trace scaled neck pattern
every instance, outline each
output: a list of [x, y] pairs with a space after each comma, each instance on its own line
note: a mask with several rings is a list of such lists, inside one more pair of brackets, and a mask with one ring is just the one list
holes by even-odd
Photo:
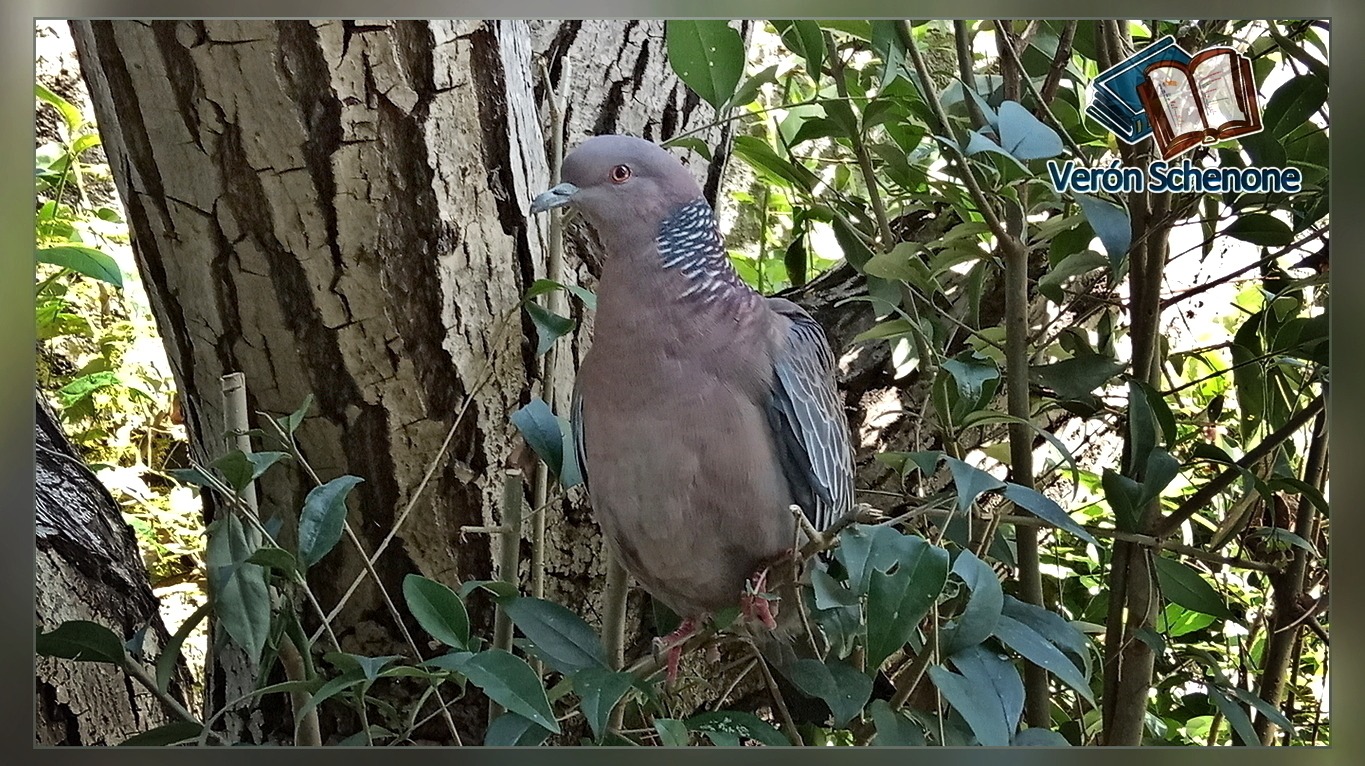
[[752, 295], [753, 291], [742, 281], [729, 262], [712, 210], [704, 198], [699, 197], [674, 211], [662, 221], [656, 243], [663, 269], [678, 269], [687, 279], [688, 285], [680, 297], [698, 300], [709, 304], [721, 298]]

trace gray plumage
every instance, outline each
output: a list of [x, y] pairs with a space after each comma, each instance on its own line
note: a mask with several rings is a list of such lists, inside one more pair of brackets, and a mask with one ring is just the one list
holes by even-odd
[[622, 135], [591, 137], [565, 159], [562, 184], [536, 198], [532, 213], [571, 203], [596, 230], [606, 250], [599, 287], [593, 342], [580, 367], [571, 412], [576, 447], [594, 511], [609, 543], [629, 572], [650, 592], [683, 617], [694, 620], [739, 602], [747, 578], [791, 550], [797, 538], [789, 506], [795, 502], [820, 530], [853, 506], [851, 454], [845, 417], [834, 387], [834, 359], [820, 326], [791, 301], [763, 298], [740, 279], [729, 263], [714, 217], [696, 182], [673, 156], [648, 141]]

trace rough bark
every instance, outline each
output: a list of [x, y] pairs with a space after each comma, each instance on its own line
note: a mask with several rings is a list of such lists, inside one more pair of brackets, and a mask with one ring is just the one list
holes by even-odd
[[[35, 623], [40, 630], [49, 631], [68, 620], [88, 620], [105, 626], [127, 640], [145, 628], [143, 652], [149, 670], [167, 638], [132, 529], [123, 519], [116, 501], [79, 457], [45, 406], [38, 400], [35, 428]], [[41, 745], [114, 745], [134, 734], [174, 721], [146, 689], [134, 683], [120, 669], [108, 664], [39, 657], [35, 661], [36, 704], [35, 743]], [[181, 699], [185, 675], [173, 679], [170, 693]]]
[[[71, 24], [112, 168], [128, 211], [139, 266], [185, 403], [186, 423], [197, 459], [207, 463], [223, 451], [224, 421], [217, 381], [226, 372], [245, 372], [251, 409], [276, 415], [293, 411], [311, 392], [318, 404], [297, 433], [301, 451], [324, 481], [346, 473], [362, 476], [348, 521], [372, 553], [411, 502], [415, 506], [376, 565], [384, 589], [398, 596], [403, 576], [415, 571], [450, 584], [492, 577], [499, 542], [460, 529], [496, 523], [500, 472], [519, 444], [508, 415], [528, 399], [535, 363], [517, 303], [526, 287], [544, 272], [544, 220], [525, 216], [531, 197], [548, 186], [547, 135], [538, 112], [547, 91], [536, 61], [543, 57], [552, 81], [569, 96], [568, 146], [588, 132], [629, 132], [660, 140], [715, 118], [681, 87], [666, 66], [661, 22], [89, 21]], [[596, 531], [581, 503], [565, 501], [548, 508], [548, 599], [577, 604], [590, 621], [597, 618], [602, 570]], [[411, 655], [373, 583], [367, 580], [332, 621], [344, 652]], [[361, 553], [345, 542], [310, 572], [310, 582], [325, 610], [337, 604], [362, 567]], [[264, 476], [258, 491], [264, 517], [282, 516], [286, 532], [310, 485], [304, 472], [277, 469]], [[254, 668], [223, 652], [210, 677], [206, 709], [215, 710], [254, 685]], [[287, 740], [272, 716], [245, 708], [223, 720], [230, 738], [256, 742]], [[567, 279], [592, 286], [590, 239], [574, 231]], [[471, 699], [454, 711], [465, 742], [480, 739], [484, 710]], [[570, 338], [573, 354], [561, 354], [564, 392], [590, 327]], [[699, 179], [719, 179], [724, 155], [695, 165]], [[347, 736], [355, 722], [324, 720], [324, 736]], [[487, 604], [473, 597], [476, 623], [492, 624]], [[710, 130], [702, 138], [721, 144], [722, 131]], [[415, 496], [434, 460], [431, 483]], [[501, 331], [498, 318], [511, 313], [511, 327]], [[440, 446], [454, 426], [448, 451]]]

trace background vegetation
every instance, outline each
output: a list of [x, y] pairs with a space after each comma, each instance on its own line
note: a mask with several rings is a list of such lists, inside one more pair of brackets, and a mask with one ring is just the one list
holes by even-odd
[[[1320, 21], [1234, 22], [774, 21], [748, 44], [724, 22], [669, 22], [669, 62], [699, 97], [742, 126], [732, 150], [755, 181], [721, 202], [737, 270], [764, 293], [809, 283], [838, 257], [859, 275], [877, 321], [857, 343], [891, 345], [895, 379], [928, 399], [914, 417], [926, 448], [875, 455], [895, 483], [863, 497], [878, 510], [844, 520], [834, 548], [803, 589], [819, 657], [767, 665], [721, 618], [703, 642], [723, 646], [765, 693], [732, 700], [729, 691], [693, 712], [661, 680], [652, 657], [616, 668], [602, 636], [568, 606], [526, 596], [512, 583], [476, 580], [458, 589], [412, 574], [390, 608], [408, 610], [429, 635], [411, 637], [414, 657], [349, 655], [325, 632], [307, 636], [299, 615], [314, 609], [307, 571], [346, 535], [345, 496], [366, 476], [317, 481], [289, 535], [255, 515], [248, 487], [264, 470], [312, 470], [291, 439], [310, 403], [257, 434], [270, 450], [234, 452], [206, 467], [178, 458], [169, 378], [134, 350], [150, 328], [106, 250], [122, 244], [118, 211], [91, 202], [87, 189], [108, 172], [89, 158], [99, 136], [70, 104], [40, 88], [39, 97], [61, 115], [61, 138], [37, 152], [39, 379], [75, 440], [116, 489], [145, 546], [153, 579], [206, 574], [212, 607], [234, 641], [270, 668], [277, 659], [291, 680], [260, 684], [254, 695], [293, 693], [298, 741], [310, 740], [310, 713], [320, 705], [351, 705], [361, 725], [345, 744], [400, 744], [476, 688], [494, 704], [483, 744], [598, 743], [611, 744], [1329, 744], [1327, 482], [1328, 25]], [[1228, 44], [1252, 57], [1266, 130], [1192, 153], [1202, 166], [1296, 166], [1306, 181], [1298, 194], [1059, 195], [1048, 180], [1047, 159], [1145, 166], [1151, 147], [1123, 145], [1085, 115], [1086, 88], [1098, 73], [1166, 34], [1190, 51]], [[132, 666], [122, 637], [91, 623], [70, 623], [39, 637], [39, 653]], [[565, 486], [573, 484], [558, 418], [536, 401], [512, 418]], [[238, 510], [214, 522], [204, 550], [172, 492], [217, 492]], [[530, 300], [558, 285], [537, 282], [526, 298], [542, 354], [574, 325]], [[215, 743], [212, 710], [138, 741]], [[500, 620], [489, 636], [470, 627], [469, 599], [495, 600]], [[391, 696], [393, 679], [416, 678], [425, 690], [416, 701]], [[415, 645], [433, 640], [449, 650], [422, 663]], [[711, 148], [685, 134], [668, 143], [707, 156]], [[208, 612], [205, 607], [183, 622], [181, 641]], [[156, 664], [169, 673], [179, 641]], [[165, 694], [162, 675], [141, 679]]]

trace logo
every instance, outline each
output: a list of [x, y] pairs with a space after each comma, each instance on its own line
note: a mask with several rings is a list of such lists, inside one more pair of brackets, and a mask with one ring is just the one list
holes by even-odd
[[1132, 192], [1136, 191], [1215, 192], [1299, 192], [1303, 176], [1297, 168], [1199, 167], [1186, 158], [1175, 164], [1172, 160], [1196, 148], [1263, 131], [1251, 61], [1230, 47], [1214, 46], [1191, 55], [1166, 36], [1098, 75], [1092, 85], [1092, 98], [1085, 112], [1130, 145], [1151, 136], [1160, 157], [1145, 168], [1121, 167], [1116, 159], [1108, 168], [1085, 168], [1072, 161], [1047, 163], [1054, 189], [1060, 192]]
[[1170, 160], [1199, 146], [1260, 132], [1262, 125], [1250, 60], [1229, 47], [1211, 47], [1191, 56], [1167, 36], [1099, 75], [1092, 85], [1093, 95], [1086, 112], [1129, 145], [1152, 135], [1163, 160]]

